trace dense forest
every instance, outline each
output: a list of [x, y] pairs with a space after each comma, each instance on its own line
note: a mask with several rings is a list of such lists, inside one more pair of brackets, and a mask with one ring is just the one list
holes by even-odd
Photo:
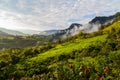
[[[81, 32], [79, 34], [67, 39], [60, 40], [56, 43], [54, 44], [50, 43], [46, 43], [46, 45], [42, 45], [31, 47], [21, 48], [17, 48], [3, 49], [0, 53], [0, 80], [119, 80], [120, 78], [120, 65], [119, 67], [120, 59], [120, 19], [116, 19], [116, 20], [109, 24], [100, 27], [99, 31], [91, 33], [87, 33]], [[13, 38], [9, 37], [9, 39], [13, 40]]]

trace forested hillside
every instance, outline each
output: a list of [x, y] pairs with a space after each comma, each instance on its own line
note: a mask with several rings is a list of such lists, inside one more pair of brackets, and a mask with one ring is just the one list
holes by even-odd
[[33, 46], [44, 45], [48, 44], [51, 39], [51, 36], [36, 35], [24, 36], [15, 36], [3, 33], [2, 31], [0, 34], [0, 52], [3, 48], [3, 50], [9, 48], [9, 49], [18, 48], [32, 47]]
[[100, 28], [99, 31], [91, 33], [85, 33], [81, 32], [77, 35], [67, 39], [61, 40], [60, 40], [55, 44], [50, 44], [39, 46], [25, 48], [13, 49], [7, 49], [3, 50], [0, 54], [0, 80], [119, 80], [120, 78], [120, 65], [119, 67], [120, 59], [120, 19], [118, 19], [113, 22]]

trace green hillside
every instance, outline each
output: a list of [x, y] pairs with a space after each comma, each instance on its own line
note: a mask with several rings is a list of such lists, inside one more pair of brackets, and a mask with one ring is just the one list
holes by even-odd
[[37, 56], [30, 59], [32, 61], [41, 61], [46, 59], [50, 57], [53, 57], [62, 55], [66, 54], [66, 55], [71, 53], [73, 51], [79, 51], [92, 45], [94, 46], [98, 45], [96, 46], [101, 45], [101, 43], [105, 42], [107, 36], [105, 35], [101, 35], [103, 36], [92, 37], [94, 38], [82, 39], [76, 40], [68, 42], [61, 44], [56, 45], [55, 47], [45, 52], [38, 55]]
[[[0, 54], [0, 80], [119, 80], [120, 78], [120, 68], [119, 64], [120, 62], [120, 25], [119, 20], [118, 20], [106, 26], [102, 29], [101, 28], [98, 32], [90, 33], [82, 33], [82, 32], [75, 36], [71, 38], [64, 40], [62, 40], [55, 44], [50, 43], [46, 45], [32, 47], [15, 49], [7, 49], [3, 50]], [[8, 38], [12, 40], [14, 38]]]
[[117, 21], [108, 27], [107, 27], [103, 30], [104, 32], [111, 31], [113, 27], [114, 28], [118, 28], [119, 30], [120, 26], [120, 20]]

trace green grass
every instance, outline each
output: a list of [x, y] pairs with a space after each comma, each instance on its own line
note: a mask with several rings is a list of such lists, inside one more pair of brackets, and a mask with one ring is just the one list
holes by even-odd
[[111, 31], [113, 27], [114, 28], [120, 28], [120, 20], [107, 27], [103, 30], [104, 32]]
[[45, 52], [40, 54], [35, 57], [28, 59], [28, 62], [32, 62], [30, 61], [37, 62], [42, 62], [44, 60], [48, 59], [50, 57], [54, 57], [59, 56], [63, 54], [70, 54], [72, 51], [77, 50], [82, 50], [82, 49], [90, 46], [91, 45], [97, 45], [95, 46], [101, 45], [101, 42], [104, 42], [106, 39], [107, 35], [101, 35], [103, 36], [99, 36], [91, 38], [86, 39], [82, 39], [78, 41], [78, 39], [76, 42], [76, 40], [72, 42], [68, 42], [61, 44], [57, 45], [56, 47], [49, 50]]
[[[97, 46], [101, 44], [101, 43], [98, 42], [104, 42], [106, 39], [107, 35], [101, 35], [103, 36], [92, 37], [94, 38], [82, 39], [83, 40], [76, 39], [73, 43], [71, 42], [67, 42], [63, 44], [58, 45], [54, 48], [44, 53], [42, 53], [35, 57], [30, 59], [32, 61], [38, 60], [41, 61], [47, 59], [49, 57], [53, 57], [58, 56], [62, 54], [68, 54], [72, 52], [74, 50], [82, 50], [82, 49], [87, 47], [91, 45], [96, 45]], [[116, 22], [111, 25], [103, 30], [104, 31], [111, 31], [112, 28], [120, 28], [120, 20]]]

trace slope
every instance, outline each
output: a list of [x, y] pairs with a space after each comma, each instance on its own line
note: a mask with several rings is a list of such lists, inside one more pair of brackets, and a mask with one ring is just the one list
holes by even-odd
[[104, 30], [102, 31], [106, 32], [110, 31], [114, 28], [118, 28], [119, 30], [120, 26], [120, 20], [117, 21], [113, 23], [113, 24], [108, 27], [104, 28]]
[[78, 51], [79, 49], [79, 51], [90, 46], [91, 45], [98, 45], [96, 46], [101, 45], [101, 43], [105, 42], [107, 35], [101, 35], [103, 36], [99, 36], [87, 39], [82, 39], [78, 41], [79, 40], [76, 40], [72, 42], [68, 42], [61, 44], [57, 45], [56, 47], [49, 50], [45, 52], [38, 55], [37, 56], [30, 59], [30, 64], [32, 60], [34, 63], [34, 61], [37, 62], [41, 62], [46, 59], [50, 57], [53, 57], [62, 55], [66, 54], [66, 55], [71, 53], [73, 51]]
[[111, 24], [106, 26], [101, 30], [97, 32], [91, 33], [80, 33], [80, 34], [66, 40], [62, 42], [61, 41], [55, 44], [49, 44], [46, 46], [38, 46], [21, 49], [8, 49], [1, 52], [0, 57], [0, 79], [3, 80], [11, 79], [20, 80], [18, 79], [25, 80], [25, 79], [32, 80], [81, 80], [119, 80], [120, 78], [120, 69], [119, 65], [120, 61], [120, 32], [119, 21], [115, 21]]

